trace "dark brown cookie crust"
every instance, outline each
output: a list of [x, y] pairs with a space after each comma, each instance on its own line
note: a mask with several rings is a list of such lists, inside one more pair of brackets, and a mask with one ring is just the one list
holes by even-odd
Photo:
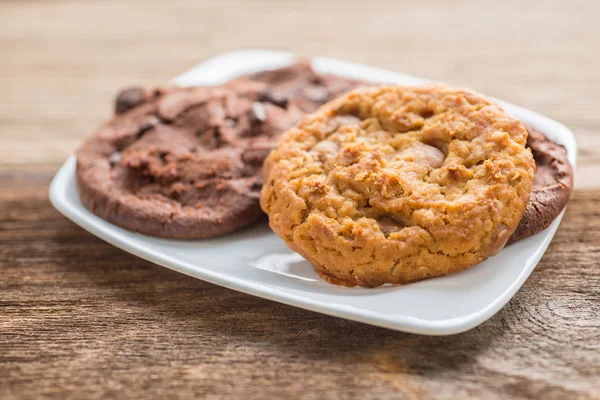
[[234, 232], [254, 222], [263, 215], [257, 198], [262, 184], [262, 166], [264, 159], [276, 144], [280, 134], [291, 126], [305, 113], [314, 110], [342, 91], [355, 87], [359, 82], [337, 78], [328, 78], [317, 75], [306, 62], [289, 67], [238, 78], [218, 88], [172, 88], [158, 89], [128, 88], [118, 95], [115, 104], [115, 117], [104, 125], [77, 150], [77, 182], [82, 203], [98, 216], [124, 228], [149, 235], [181, 239], [201, 239]]
[[523, 217], [515, 232], [511, 236], [508, 241], [508, 245], [532, 235], [548, 227], [564, 208], [569, 200], [573, 187], [573, 171], [567, 157], [567, 153], [564, 147], [549, 140], [546, 136], [530, 127], [526, 126], [529, 134], [527, 144], [531, 149], [536, 163], [536, 170], [531, 195]]

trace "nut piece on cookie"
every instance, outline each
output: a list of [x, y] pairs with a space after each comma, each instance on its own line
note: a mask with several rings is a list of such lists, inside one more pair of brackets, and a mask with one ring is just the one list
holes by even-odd
[[500, 251], [521, 220], [531, 192], [535, 166], [531, 151], [525, 147], [527, 132], [519, 121], [507, 115], [499, 105], [474, 92], [437, 85], [423, 86], [393, 86], [355, 90], [323, 106], [316, 112], [304, 118], [283, 136], [278, 147], [268, 156], [263, 170], [265, 183], [261, 192], [261, 206], [269, 216], [271, 228], [293, 249], [312, 263], [317, 273], [329, 282], [347, 286], [375, 287], [386, 283], [400, 284], [457, 272], [475, 265]]

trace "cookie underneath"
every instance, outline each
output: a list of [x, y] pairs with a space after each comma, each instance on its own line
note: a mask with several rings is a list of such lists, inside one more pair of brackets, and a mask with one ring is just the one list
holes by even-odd
[[354, 91], [322, 107], [285, 134], [276, 150], [269, 155], [264, 166], [265, 183], [261, 192], [261, 206], [269, 216], [271, 228], [294, 250], [310, 261], [321, 276], [331, 283], [372, 287], [388, 283], [399, 284], [457, 272], [480, 262], [500, 251], [521, 220], [531, 191], [535, 167], [531, 152], [525, 148], [527, 132], [519, 121], [507, 115], [500, 106], [473, 92], [440, 86], [408, 87], [393, 86]]
[[536, 168], [531, 195], [523, 217], [515, 231], [508, 240], [507, 245], [511, 244], [546, 229], [565, 207], [569, 200], [573, 189], [573, 172], [564, 147], [550, 140], [545, 136], [531, 127], [527, 127], [528, 133], [527, 145], [531, 150], [536, 164]]
[[133, 87], [121, 92], [115, 102], [115, 117], [106, 123], [85, 142], [77, 152], [77, 180], [80, 197], [84, 205], [101, 218], [127, 229], [149, 235], [180, 239], [201, 239], [234, 232], [254, 222], [263, 216], [258, 199], [262, 181], [261, 171], [264, 159], [275, 146], [280, 135], [305, 114], [358, 83], [352, 80], [318, 75], [306, 62], [241, 78], [216, 88], [187, 88], [146, 89]]

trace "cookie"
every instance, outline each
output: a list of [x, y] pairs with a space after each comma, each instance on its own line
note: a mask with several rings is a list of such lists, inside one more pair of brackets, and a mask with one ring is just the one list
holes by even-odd
[[261, 168], [264, 159], [276, 142], [280, 133], [302, 115], [299, 111], [291, 111], [270, 103], [259, 102], [258, 98], [267, 86], [256, 82], [239, 82], [235, 85], [219, 88], [170, 89], [153, 91], [152, 96], [109, 121], [87, 140], [77, 152], [77, 179], [81, 199], [85, 206], [99, 216], [124, 228], [151, 235], [172, 238], [205, 238], [235, 231], [257, 220], [262, 215], [258, 206], [258, 196], [261, 185]]
[[536, 170], [531, 195], [523, 217], [515, 231], [508, 240], [508, 245], [547, 228], [553, 220], [557, 217], [567, 204], [573, 189], [573, 171], [567, 157], [567, 153], [564, 147], [550, 140], [541, 133], [532, 128], [527, 126], [528, 134], [527, 145], [532, 151], [536, 165]]
[[[101, 218], [127, 229], [154, 236], [182, 239], [202, 239], [236, 231], [254, 222], [262, 216], [258, 198], [262, 182], [261, 170], [264, 159], [278, 141], [280, 134], [289, 128], [307, 111], [312, 111], [336, 94], [339, 88], [356, 83], [342, 78], [324, 81], [306, 64], [298, 64], [287, 68], [264, 72], [251, 77], [237, 79], [217, 88], [180, 88], [148, 89], [132, 87], [120, 92], [115, 103], [115, 116], [87, 140], [77, 152], [77, 179], [80, 197], [84, 205]], [[316, 98], [304, 89], [326, 91], [327, 96]]]
[[262, 94], [261, 100], [270, 102], [285, 107], [291, 103], [305, 113], [313, 112], [320, 106], [338, 96], [358, 87], [368, 85], [368, 82], [346, 78], [340, 76], [328, 74], [318, 74], [312, 68], [308, 60], [303, 60], [289, 66], [242, 76], [240, 78], [267, 84], [269, 89]]
[[535, 168], [531, 151], [525, 147], [527, 132], [519, 121], [507, 115], [500, 106], [481, 95], [465, 90], [435, 85], [415, 87], [395, 86], [359, 89], [337, 99], [304, 118], [283, 136], [278, 146], [265, 161], [264, 170], [265, 183], [261, 192], [261, 206], [269, 216], [270, 226], [294, 250], [311, 262], [319, 275], [329, 282], [347, 286], [375, 287], [386, 283], [400, 284], [457, 272], [477, 264], [500, 251], [521, 220], [530, 195]]

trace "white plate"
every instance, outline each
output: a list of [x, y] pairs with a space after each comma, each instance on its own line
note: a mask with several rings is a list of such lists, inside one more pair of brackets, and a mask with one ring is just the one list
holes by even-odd
[[[319, 279], [308, 262], [289, 250], [285, 243], [269, 230], [267, 223], [260, 223], [235, 234], [204, 241], [184, 241], [160, 239], [129, 232], [100, 219], [84, 208], [79, 199], [75, 182], [75, 159], [72, 155], [64, 164], [50, 186], [50, 197], [54, 206], [67, 217], [96, 236], [132, 254], [182, 273], [235, 290], [322, 313], [397, 330], [422, 334], [441, 335], [455, 334], [473, 328], [491, 317], [509, 301], [533, 270], [549, 244], [562, 218], [562, 214], [544, 231], [503, 249], [498, 255], [468, 270], [452, 276], [442, 277], [398, 287], [386, 286], [374, 289], [336, 287]], [[259, 50], [241, 50], [209, 59], [174, 79], [174, 83], [182, 85], [212, 85], [222, 83], [241, 74], [291, 64], [295, 58], [293, 54]], [[420, 83], [426, 80], [380, 69], [326, 58], [315, 58], [312, 65], [319, 72], [326, 72], [374, 81], [405, 84]], [[573, 167], [576, 160], [576, 143], [573, 133], [560, 123], [520, 107], [504, 103], [506, 110], [511, 114], [530, 124], [566, 147]]]

